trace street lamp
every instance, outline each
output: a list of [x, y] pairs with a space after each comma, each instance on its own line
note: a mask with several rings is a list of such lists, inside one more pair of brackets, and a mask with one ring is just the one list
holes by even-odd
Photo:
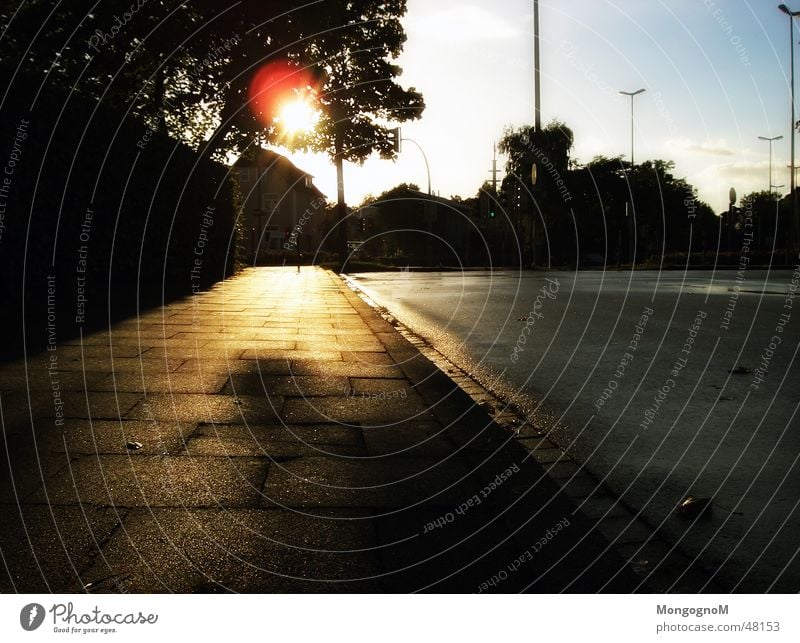
[[422, 155], [426, 166], [427, 176], [427, 180], [428, 194], [429, 198], [432, 194], [431, 187], [431, 176], [429, 164], [427, 157], [423, 149], [417, 142], [412, 139], [403, 137], [401, 140], [405, 142], [413, 143], [418, 149]]
[[432, 215], [429, 211], [432, 205], [431, 200], [432, 200], [431, 177], [429, 162], [425, 153], [421, 145], [414, 140], [409, 138], [402, 137], [400, 128], [395, 129], [395, 134], [399, 145], [399, 141], [413, 143], [421, 153], [426, 166], [427, 176], [427, 183], [428, 199], [425, 204], [425, 216], [428, 233], [426, 239], [427, 240], [426, 247], [428, 264], [432, 266]]
[[540, 60], [539, 43], [540, 39], [539, 32], [539, 0], [534, 0], [533, 12], [534, 26], [534, 75], [535, 107], [535, 132], [541, 131], [541, 102], [540, 79], [541, 72], [540, 67]]
[[[791, 121], [790, 125], [791, 135], [791, 165], [793, 169], [795, 165], [795, 93], [794, 70], [794, 45], [793, 36], [794, 26], [793, 19], [800, 15], [800, 11], [792, 11], [784, 4], [780, 4], [777, 8], [786, 14], [789, 20], [790, 65], [791, 115]], [[800, 236], [800, 222], [798, 222], [798, 215], [795, 174], [793, 170], [790, 173], [790, 192], [792, 200], [792, 217], [795, 229], [795, 244]]]
[[631, 102], [631, 169], [634, 165], [634, 102], [633, 100], [635, 96], [642, 93], [646, 91], [644, 88], [637, 90], [633, 92], [619, 91], [619, 93], [623, 95], [630, 96]]
[[771, 194], [773, 186], [772, 180], [772, 145], [774, 141], [778, 140], [782, 140], [783, 136], [767, 137], [762, 136], [758, 136], [759, 140], [767, 141], [769, 144], [769, 186], [768, 190]]

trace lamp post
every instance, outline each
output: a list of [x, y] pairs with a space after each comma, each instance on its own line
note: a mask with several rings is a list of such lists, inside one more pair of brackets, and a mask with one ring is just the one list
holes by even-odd
[[408, 138], [400, 138], [401, 135], [398, 129], [397, 135], [400, 141], [409, 142], [415, 145], [422, 155], [424, 161], [426, 166], [427, 176], [427, 185], [428, 199], [425, 205], [427, 230], [427, 235], [426, 252], [428, 264], [432, 265], [432, 222], [431, 203], [432, 197], [431, 180], [431, 176], [429, 164], [427, 157], [422, 147], [415, 140]]
[[539, 25], [539, 0], [534, 0], [533, 12], [534, 28], [534, 80], [535, 102], [535, 132], [541, 131], [541, 103], [540, 80]]
[[[790, 64], [791, 119], [790, 126], [791, 133], [790, 138], [791, 165], [793, 169], [795, 165], [795, 92], [794, 69], [794, 42], [793, 38], [794, 26], [794, 18], [800, 15], [800, 11], [793, 11], [788, 8], [786, 4], [779, 4], [778, 9], [788, 16], [789, 22]], [[798, 222], [798, 213], [795, 174], [793, 170], [790, 173], [790, 191], [792, 202], [792, 220], [794, 228], [795, 244], [800, 237], [800, 222]]]
[[429, 198], [432, 194], [431, 187], [431, 176], [430, 169], [427, 157], [423, 149], [417, 142], [412, 139], [403, 137], [405, 138], [400, 139], [404, 142], [409, 142], [414, 144], [418, 149], [422, 155], [426, 166], [427, 176], [427, 182], [428, 194]]
[[633, 100], [635, 96], [640, 94], [646, 91], [646, 89], [642, 88], [633, 92], [619, 91], [619, 93], [623, 95], [630, 96], [631, 102], [631, 169], [634, 165], [634, 102]]
[[782, 140], [783, 136], [779, 136], [771, 137], [758, 136], [759, 140], [767, 141], [769, 144], [769, 176], [768, 191], [771, 195], [773, 186], [772, 179], [772, 145], [774, 141], [778, 140]]

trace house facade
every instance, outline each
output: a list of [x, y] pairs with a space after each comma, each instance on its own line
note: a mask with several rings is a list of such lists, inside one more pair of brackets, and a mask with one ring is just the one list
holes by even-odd
[[240, 158], [234, 165], [244, 203], [243, 208], [246, 247], [253, 262], [281, 256], [288, 252], [314, 253], [319, 247], [324, 237], [325, 226], [326, 196], [313, 184], [313, 177], [294, 165], [288, 158], [270, 150], [262, 150], [249, 158]]

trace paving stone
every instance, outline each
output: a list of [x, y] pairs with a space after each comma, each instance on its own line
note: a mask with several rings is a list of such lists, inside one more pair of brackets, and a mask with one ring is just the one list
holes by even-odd
[[41, 453], [36, 450], [35, 446], [30, 438], [23, 449], [18, 448], [14, 449], [14, 444], [10, 445], [13, 456], [9, 458], [9, 452], [4, 449], [0, 450], [0, 503], [7, 503], [16, 504], [28, 501], [33, 495], [41, 489], [44, 482], [56, 476], [69, 466], [71, 458], [65, 454]]
[[257, 372], [255, 373], [248, 372], [232, 375], [222, 392], [226, 394], [250, 395], [289, 396], [315, 397], [320, 396], [345, 396], [351, 393], [351, 388], [348, 378], [342, 377], [302, 376], [275, 376]]
[[436, 423], [411, 421], [384, 426], [362, 426], [363, 439], [368, 453], [374, 456], [381, 456], [394, 455], [406, 457], [436, 457], [443, 458], [452, 455], [457, 452], [457, 447], [444, 437], [445, 433], [442, 427]]
[[237, 423], [265, 423], [278, 421], [283, 401], [283, 397], [184, 394], [164, 395], [153, 394], [140, 401], [127, 415], [125, 419], [153, 420], [226, 424]]
[[380, 582], [374, 532], [369, 522], [331, 517], [314, 518], [277, 510], [192, 510], [178, 513], [156, 510], [152, 512], [134, 511], [127, 518], [124, 532], [119, 530], [103, 550], [103, 557], [84, 577], [101, 579], [114, 575], [120, 579], [105, 591], [130, 593], [191, 592], [226, 592], [249, 593], [284, 592], [369, 592], [378, 590]]
[[385, 366], [351, 362], [316, 362], [312, 360], [300, 360], [291, 362], [291, 374], [304, 375], [338, 376], [356, 378], [388, 378], [401, 379], [405, 377], [402, 371], [396, 366]]
[[196, 374], [180, 372], [182, 373], [151, 374], [146, 377], [136, 374], [123, 373], [119, 374], [110, 374], [94, 384], [92, 388], [99, 391], [107, 391], [159, 393], [202, 393], [211, 394], [220, 392], [228, 378], [226, 372], [212, 372]]
[[421, 401], [413, 398], [385, 400], [380, 398], [327, 397], [318, 399], [312, 398], [303, 399], [287, 398], [283, 415], [287, 423], [304, 423], [337, 422], [349, 424], [363, 424], [373, 426], [382, 426], [413, 419], [428, 421], [432, 419], [425, 406]]
[[415, 390], [408, 381], [398, 381], [395, 379], [379, 379], [351, 378], [350, 382], [352, 387], [354, 396], [380, 397], [387, 400], [396, 398], [405, 399], [415, 396]]
[[365, 450], [359, 429], [334, 425], [328, 426], [259, 426], [227, 425], [202, 425], [192, 435], [186, 446], [185, 453], [195, 456], [212, 455], [231, 457], [254, 456], [268, 457], [272, 459], [284, 459], [305, 456], [354, 456], [365, 455]]
[[0, 592], [41, 593], [62, 593], [79, 591], [85, 583], [81, 573], [91, 562], [101, 543], [105, 541], [119, 525], [124, 512], [85, 506], [65, 507], [38, 505], [29, 506], [0, 505], [3, 516], [3, 527], [0, 531], [0, 558], [4, 563], [0, 568]]
[[[128, 412], [143, 398], [143, 394], [139, 393], [79, 391], [63, 391], [61, 397], [63, 404], [63, 417], [68, 418], [118, 419]], [[58, 414], [53, 404], [45, 404], [38, 408], [35, 417], [50, 418], [57, 418]]]
[[370, 351], [364, 350], [346, 350], [342, 352], [343, 361], [355, 362], [360, 364], [381, 365], [391, 365], [396, 364], [389, 354], [383, 351], [382, 347], [378, 349]]
[[[560, 518], [571, 517], [571, 532], [548, 545], [547, 553], [497, 591], [626, 591], [637, 586], [607, 542], [535, 461], [550, 464], [561, 451], [532, 431], [520, 431], [533, 456], [496, 423], [516, 416], [502, 413], [494, 420], [435, 365], [449, 365], [411, 334], [408, 341], [332, 274], [316, 269], [291, 270], [251, 269], [194, 297], [182, 299], [60, 347], [55, 354], [65, 408], [64, 426], [56, 426], [49, 370], [50, 354], [33, 355], [28, 362], [35, 384], [29, 395], [23, 362], [0, 366], [0, 397], [4, 423], [0, 457], [0, 502], [29, 513], [30, 548], [45, 561], [38, 575], [18, 528], [0, 530], [0, 547], [16, 560], [4, 590], [73, 591], [114, 592], [282, 592], [479, 591], [480, 582], [510, 563]], [[552, 473], [581, 494], [607, 497], [607, 491], [590, 488], [574, 463], [562, 460]], [[449, 513], [460, 515], [452, 530], [426, 529], [429, 522]], [[462, 383], [478, 397], [501, 409], [495, 398], [464, 376]], [[61, 554], [53, 540], [52, 512], [66, 543]], [[635, 537], [619, 527], [617, 512], [603, 529]], [[513, 463], [520, 470], [498, 484], [499, 474]], [[465, 502], [480, 494], [481, 503], [459, 513]], [[141, 442], [143, 449], [129, 450], [129, 441]], [[75, 564], [71, 572], [63, 566], [68, 556]]]
[[130, 456], [109, 455], [96, 457], [83, 457], [72, 463], [69, 467], [46, 481], [46, 492], [38, 491], [33, 498], [34, 502], [48, 502], [58, 505], [82, 503], [123, 507], [142, 506], [245, 506], [258, 504], [261, 490], [269, 464], [269, 460], [253, 458], [237, 458]]
[[474, 494], [478, 487], [463, 463], [455, 461], [442, 462], [436, 458], [413, 458], [391, 457], [361, 461], [327, 458], [309, 458], [293, 460], [271, 468], [264, 490], [264, 500], [281, 506], [310, 508], [317, 507], [376, 507], [401, 508], [420, 503], [436, 506], [453, 506], [455, 500]]
[[[60, 431], [46, 442], [40, 442], [40, 448], [60, 453], [66, 453], [73, 456], [89, 454], [113, 454], [148, 455], [175, 453], [183, 448], [188, 438], [196, 428], [196, 423], [188, 423], [145, 421], [66, 420]], [[137, 443], [142, 445], [140, 449], [130, 449], [129, 443]]]
[[[243, 372], [252, 372], [254, 367], [252, 361], [248, 360], [228, 359], [207, 359], [206, 358], [184, 360], [175, 372], [192, 374], [199, 377], [203, 374], [214, 375], [221, 373], [233, 374]], [[276, 360], [274, 361], [258, 361], [257, 371], [266, 374], [275, 374], [290, 375], [289, 361], [284, 360]]]
[[302, 360], [329, 361], [342, 361], [341, 353], [337, 351], [293, 350], [284, 350], [248, 349], [242, 353], [241, 358], [247, 360], [285, 360], [289, 361]]

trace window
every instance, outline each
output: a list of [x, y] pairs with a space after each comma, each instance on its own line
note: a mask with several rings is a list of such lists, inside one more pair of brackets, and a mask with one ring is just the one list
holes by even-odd
[[266, 192], [262, 192], [262, 209], [267, 213], [277, 213], [279, 209], [279, 199], [277, 194], [273, 193]]
[[251, 181], [251, 167], [240, 167], [238, 170], [239, 178], [240, 182], [246, 183]]

